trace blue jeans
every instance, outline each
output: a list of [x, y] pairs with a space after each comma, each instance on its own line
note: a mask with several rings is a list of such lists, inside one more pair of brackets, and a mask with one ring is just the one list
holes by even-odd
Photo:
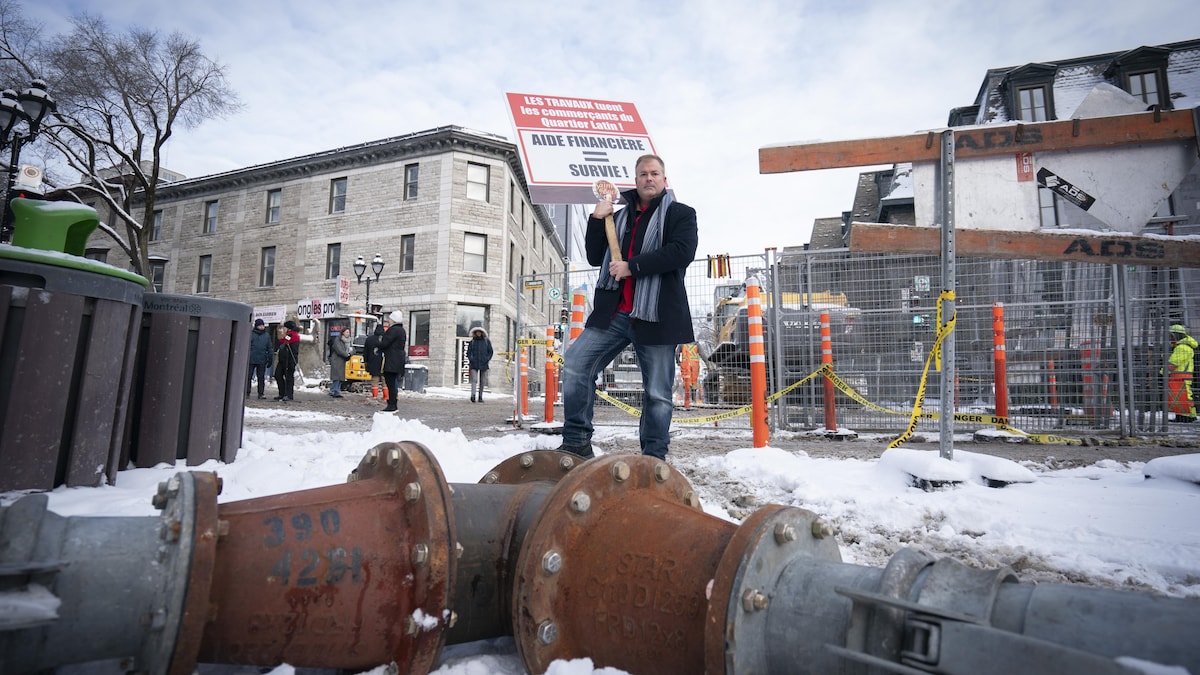
[[332, 395], [339, 395], [341, 392], [342, 381], [335, 379], [331, 381], [329, 392]]
[[643, 380], [643, 405], [639, 428], [640, 446], [643, 454], [665, 459], [669, 448], [669, 429], [673, 412], [672, 390], [675, 376], [675, 345], [640, 345], [633, 341], [632, 323], [628, 313], [618, 312], [606, 329], [586, 328], [566, 351], [563, 379], [564, 414], [563, 445], [580, 446], [589, 444], [593, 433], [593, 408], [595, 401], [595, 384], [598, 374], [628, 345], [633, 343]]

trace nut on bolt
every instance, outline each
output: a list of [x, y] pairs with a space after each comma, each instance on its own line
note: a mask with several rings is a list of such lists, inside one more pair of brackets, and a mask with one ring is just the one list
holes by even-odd
[[415, 502], [420, 499], [422, 490], [420, 484], [416, 482], [411, 482], [406, 484], [404, 492], [405, 498], [408, 502]]
[[657, 481], [661, 483], [666, 481], [670, 476], [670, 467], [664, 463], [657, 463], [654, 468], [654, 476]]
[[519, 460], [520, 466], [523, 468], [529, 468], [533, 466], [535, 460], [534, 456], [530, 453], [526, 453], [521, 456]]
[[788, 523], [776, 523], [774, 530], [774, 537], [777, 544], [783, 544], [797, 540], [797, 533], [795, 527]]
[[586, 492], [579, 491], [574, 494], [571, 499], [570, 505], [573, 510], [579, 513], [586, 513], [590, 508], [590, 497]]
[[413, 564], [422, 565], [427, 562], [429, 555], [429, 546], [423, 543], [421, 544], [417, 544], [413, 549]]
[[811, 530], [813, 538], [822, 539], [832, 535], [833, 533], [832, 527], [821, 519], [815, 519], [812, 523]]
[[743, 593], [742, 600], [742, 604], [744, 611], [749, 612], [760, 611], [766, 609], [770, 603], [769, 597], [757, 589], [749, 589]]
[[394, 448], [389, 451], [387, 460], [388, 466], [395, 468], [400, 466], [403, 456], [400, 450]]
[[491, 471], [485, 475], [483, 479], [483, 483], [488, 484], [494, 484], [499, 482], [500, 478], [499, 473], [495, 471]]
[[539, 624], [537, 631], [537, 635], [540, 642], [545, 645], [553, 644], [557, 638], [557, 626], [552, 620], [545, 620]]
[[562, 470], [567, 471], [571, 470], [574, 467], [575, 463], [574, 459], [570, 457], [562, 457], [559, 462], [559, 465]]
[[543, 569], [550, 574], [555, 574], [560, 571], [563, 565], [563, 561], [562, 556], [557, 552], [552, 550], [546, 552], [543, 556], [542, 563]]
[[625, 462], [617, 462], [612, 466], [611, 471], [612, 478], [617, 482], [625, 482], [630, 476], [631, 470], [629, 465]]

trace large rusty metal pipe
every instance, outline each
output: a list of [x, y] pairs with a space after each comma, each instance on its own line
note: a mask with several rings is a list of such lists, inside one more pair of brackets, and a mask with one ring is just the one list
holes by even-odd
[[220, 543], [199, 658], [202, 662], [271, 666], [286, 663], [303, 667], [365, 669], [394, 661], [404, 672], [427, 673], [440, 654], [447, 625], [453, 623], [452, 595], [456, 561], [456, 534], [449, 488], [431, 451], [416, 442], [385, 443], [371, 449], [346, 484], [229, 503], [219, 508], [225, 534]]
[[700, 511], [698, 498], [686, 479], [666, 463], [648, 456], [617, 455], [590, 460], [559, 480], [527, 534], [519, 560], [513, 609], [513, 628], [518, 650], [528, 671], [541, 674], [553, 660], [590, 657], [596, 665], [664, 675], [700, 673], [703, 664], [704, 626], [708, 583], [736, 526]]
[[453, 484], [453, 504], [461, 549], [455, 581], [455, 609], [458, 620], [449, 629], [446, 639], [447, 645], [512, 635], [512, 600], [514, 595], [515, 567], [529, 527], [536, 519], [555, 482], [579, 465], [578, 456], [556, 451], [524, 452], [505, 460], [484, 475], [479, 484]]

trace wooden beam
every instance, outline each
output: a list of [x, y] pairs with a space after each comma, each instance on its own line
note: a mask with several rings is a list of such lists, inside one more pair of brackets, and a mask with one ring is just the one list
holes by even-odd
[[[1107, 147], [1149, 142], [1184, 141], [1197, 138], [1196, 122], [1192, 109], [1035, 123], [1014, 123], [955, 128], [955, 159], [1060, 150]], [[940, 130], [914, 135], [762, 147], [759, 151], [760, 173], [776, 173], [940, 160]]]
[[[1156, 236], [1141, 236], [1077, 230], [1069, 232], [956, 229], [955, 234], [955, 251], [957, 256], [998, 259], [1020, 259], [1121, 264], [1132, 264], [1200, 268], [1200, 238]], [[850, 227], [849, 249], [856, 252], [870, 252], [941, 255], [940, 227], [896, 225], [855, 222]]]

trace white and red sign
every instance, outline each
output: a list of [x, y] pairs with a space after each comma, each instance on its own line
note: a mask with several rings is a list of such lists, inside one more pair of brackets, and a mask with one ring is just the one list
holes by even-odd
[[516, 93], [505, 93], [532, 199], [537, 204], [586, 204], [596, 201], [591, 188], [597, 179], [609, 180], [622, 190], [634, 187], [636, 158], [646, 154], [655, 154], [653, 144], [634, 105], [628, 102]]

